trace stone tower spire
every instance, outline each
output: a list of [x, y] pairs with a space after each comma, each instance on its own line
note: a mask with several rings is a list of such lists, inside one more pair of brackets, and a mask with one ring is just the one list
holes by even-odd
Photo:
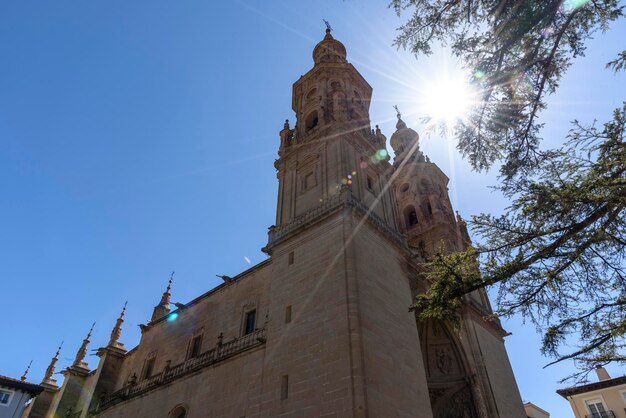
[[124, 317], [127, 304], [126, 301], [122, 310], [111, 333], [110, 339], [107, 347], [113, 347], [117, 348], [124, 349], [123, 343], [119, 342], [119, 337], [120, 339], [121, 333], [122, 325], [124, 321]]
[[396, 130], [392, 136], [390, 142], [395, 154], [394, 162], [394, 166], [397, 167], [404, 162], [414, 161], [421, 162], [425, 162], [425, 158], [419, 147], [419, 134], [415, 131], [407, 127], [406, 123], [402, 120], [402, 116], [397, 106], [394, 106], [397, 116]]
[[394, 186], [400, 219], [400, 229], [406, 236], [413, 253], [422, 259], [426, 259], [439, 252], [444, 253], [458, 249], [459, 243], [459, 234], [448, 194], [448, 177], [420, 151], [418, 133], [406, 125], [399, 110], [395, 107], [398, 120], [395, 131], [391, 137], [390, 142], [395, 154], [394, 164], [395, 174]]
[[166, 315], [170, 312], [171, 284], [172, 284], [174, 272], [172, 272], [171, 276], [170, 276], [166, 290], [163, 294], [160, 303], [154, 308], [152, 317], [151, 318], [151, 323]]
[[386, 138], [379, 129], [372, 130], [369, 111], [373, 89], [352, 64], [348, 62], [346, 47], [333, 36], [334, 32], [327, 25], [324, 37], [313, 49], [313, 67], [293, 84], [292, 108], [296, 116], [296, 124], [292, 129], [286, 121], [280, 133], [279, 159], [275, 163], [279, 185], [275, 227], [270, 229], [269, 245], [263, 250], [271, 253], [272, 245], [293, 226], [308, 222], [311, 214], [337, 204], [342, 198], [353, 199], [364, 205], [388, 228], [397, 232], [397, 216], [393, 194], [387, 186], [390, 167], [386, 147]]
[[71, 367], [73, 369], [79, 369], [88, 371], [89, 369], [88, 364], [84, 360], [87, 354], [87, 348], [90, 342], [90, 338], [95, 325], [95, 321], [92, 326], [78, 351]]
[[44, 377], [41, 384], [46, 384], [56, 386], [57, 384], [56, 380], [52, 377], [55, 371], [55, 368], [63, 343], [62, 341], [56, 352], [49, 365], [46, 370]]
[[26, 381], [28, 373], [32, 364], [32, 360], [31, 360], [27, 368], [24, 373], [21, 377], [20, 380], [22, 381]]

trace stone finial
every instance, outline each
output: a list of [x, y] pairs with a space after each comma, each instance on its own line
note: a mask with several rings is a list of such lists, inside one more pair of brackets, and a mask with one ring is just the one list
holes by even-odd
[[170, 300], [171, 296], [171, 285], [173, 281], [173, 276], [175, 272], [172, 272], [170, 277], [168, 283], [166, 290], [163, 294], [160, 303], [160, 305], [166, 305], [169, 307]]
[[87, 348], [90, 342], [90, 338], [93, 330], [95, 326], [95, 321], [91, 327], [86, 337], [77, 352], [76, 356], [72, 365], [75, 368], [88, 369], [88, 365], [84, 361], [85, 356], [86, 358], [87, 352]]
[[290, 128], [289, 124], [289, 120], [287, 119], [286, 119], [284, 124], [284, 128], [285, 130], [289, 130]]
[[61, 348], [62, 348], [63, 342], [61, 342], [55, 354], [46, 370], [42, 383], [47, 384], [55, 385], [56, 387], [56, 381], [52, 377], [55, 371], [55, 367], [58, 360]]
[[122, 310], [111, 333], [110, 340], [107, 347], [114, 347], [123, 348], [123, 344], [118, 341], [121, 335], [121, 331], [122, 325], [124, 321], [124, 317], [127, 303], [126, 301]]
[[166, 315], [170, 312], [171, 286], [173, 279], [174, 272], [172, 272], [170, 276], [166, 290], [163, 294], [161, 299], [158, 305], [154, 308], [152, 317], [150, 322], [153, 322]]
[[397, 130], [401, 129], [406, 128], [406, 124], [405, 123], [402, 119], [402, 115], [397, 105], [394, 105], [394, 109], [396, 110], [396, 114], [398, 121], [396, 125], [396, 128]]
[[26, 381], [28, 373], [32, 364], [32, 360], [31, 360], [24, 373], [21, 377], [20, 380], [22, 381]]

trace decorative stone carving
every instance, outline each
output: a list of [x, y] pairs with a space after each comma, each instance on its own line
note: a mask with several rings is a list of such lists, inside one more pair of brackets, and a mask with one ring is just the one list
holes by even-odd
[[453, 360], [450, 351], [450, 347], [443, 347], [441, 348], [435, 349], [436, 364], [439, 371], [446, 375], [450, 375]]

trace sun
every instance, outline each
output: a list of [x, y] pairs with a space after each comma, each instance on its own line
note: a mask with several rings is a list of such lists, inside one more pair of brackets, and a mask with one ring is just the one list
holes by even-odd
[[475, 93], [469, 84], [466, 77], [462, 75], [456, 75], [452, 76], [444, 75], [430, 82], [424, 90], [423, 103], [423, 109], [432, 124], [438, 124], [443, 123], [451, 125], [465, 118], [475, 101]]

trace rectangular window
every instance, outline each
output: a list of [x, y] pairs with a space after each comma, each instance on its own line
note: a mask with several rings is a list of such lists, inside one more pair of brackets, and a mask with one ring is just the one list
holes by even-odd
[[291, 321], [292, 309], [291, 305], [290, 305], [286, 307], [285, 312], [285, 323], [290, 323]]
[[146, 379], [152, 377], [154, 371], [155, 361], [155, 356], [151, 358], [147, 359], [144, 366], [143, 378]]
[[246, 335], [251, 333], [254, 332], [255, 328], [256, 320], [256, 310], [252, 310], [252, 311], [247, 312], [245, 318], [245, 327], [244, 334]]
[[597, 398], [585, 401], [586, 404], [591, 414], [591, 417], [596, 418], [609, 418], [609, 414], [602, 401], [600, 398]]
[[188, 358], [194, 358], [199, 356], [201, 352], [202, 339], [202, 335], [199, 335], [192, 338], [190, 345]]
[[288, 398], [288, 375], [283, 375], [281, 381], [281, 400], [284, 400]]
[[292, 265], [294, 262], [294, 253], [293, 251], [288, 254], [288, 265]]
[[8, 405], [10, 401], [11, 395], [12, 397], [13, 392], [4, 390], [0, 390], [0, 405]]

